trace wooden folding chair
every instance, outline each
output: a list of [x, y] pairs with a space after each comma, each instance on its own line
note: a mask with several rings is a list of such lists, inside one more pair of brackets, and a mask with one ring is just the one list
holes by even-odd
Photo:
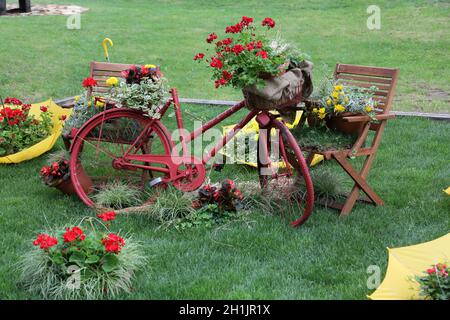
[[[350, 116], [342, 118], [349, 123], [359, 122], [364, 124], [363, 128], [358, 135], [353, 145], [349, 148], [322, 151], [306, 148], [309, 153], [306, 161], [310, 164], [313, 159], [315, 154], [322, 154], [325, 160], [335, 159], [340, 166], [345, 170], [355, 183], [352, 190], [347, 196], [345, 203], [340, 203], [333, 201], [325, 203], [328, 207], [340, 210], [342, 216], [350, 213], [357, 200], [361, 200], [379, 206], [384, 204], [383, 200], [380, 198], [367, 182], [368, 175], [381, 141], [382, 136], [387, 120], [396, 117], [388, 112], [390, 112], [399, 72], [399, 69], [386, 68], [363, 66], [344, 64], [337, 64], [335, 70], [334, 76], [340, 83], [367, 88], [374, 86], [378, 88], [374, 95], [374, 99], [378, 101], [377, 109], [376, 122], [370, 122], [371, 119], [367, 116]], [[347, 159], [351, 157], [366, 157], [361, 170], [358, 172]], [[366, 147], [366, 141], [370, 131], [374, 131], [374, 137], [370, 146]], [[358, 197], [361, 189], [367, 196], [363, 198]]]
[[100, 62], [92, 61], [90, 65], [90, 77], [94, 78], [97, 82], [97, 85], [90, 90], [89, 89], [89, 94], [97, 95], [101, 95], [107, 92], [109, 89], [108, 85], [106, 84], [106, 80], [111, 77], [123, 78], [121, 72], [127, 69], [131, 68], [132, 64], [120, 64], [116, 63]]

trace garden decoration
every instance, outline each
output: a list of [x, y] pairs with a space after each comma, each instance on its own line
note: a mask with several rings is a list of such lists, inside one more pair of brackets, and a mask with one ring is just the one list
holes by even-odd
[[[432, 292], [420, 287], [427, 280], [417, 280], [424, 278], [424, 275], [432, 273], [436, 265], [448, 261], [450, 254], [450, 233], [437, 239], [424, 243], [400, 248], [388, 249], [389, 255], [389, 261], [385, 277], [383, 281], [376, 291], [371, 294], [369, 298], [375, 300], [385, 300], [424, 299], [426, 292]], [[447, 287], [442, 289], [448, 299], [449, 294], [448, 279], [442, 273], [442, 277], [447, 279]], [[437, 275], [440, 275], [441, 271], [446, 269], [441, 264]]]
[[98, 214], [98, 219], [90, 218], [83, 219], [80, 225], [67, 227], [52, 234], [42, 233], [33, 241], [34, 249], [23, 256], [20, 266], [21, 276], [19, 284], [31, 293], [39, 294], [45, 298], [64, 299], [95, 299], [113, 297], [121, 293], [130, 291], [135, 272], [142, 267], [146, 260], [141, 251], [140, 246], [132, 238], [124, 237], [110, 231], [109, 226], [116, 217], [115, 212], [111, 211]]
[[108, 61], [106, 62], [110, 62], [109, 54], [108, 49], [107, 43], [108, 44], [109, 42], [110, 47], [113, 47], [113, 43], [111, 39], [107, 38], [106, 38], [102, 41], [102, 45], [104, 50], [105, 58]]
[[[188, 154], [188, 144], [211, 128], [247, 106], [244, 100], [225, 111], [190, 134], [185, 134], [181, 109], [176, 89], [172, 88], [168, 100], [160, 106], [160, 93], [153, 96], [141, 95], [137, 93], [139, 88], [145, 91], [150, 81], [158, 82], [160, 78], [159, 73], [147, 73], [148, 68], [134, 66], [123, 72], [124, 77], [114, 90], [107, 96], [105, 101], [113, 101], [117, 107], [99, 113], [86, 122], [79, 130], [73, 130], [73, 140], [70, 147], [71, 154], [70, 165], [71, 179], [79, 197], [88, 206], [94, 206], [95, 191], [116, 181], [122, 181], [142, 191], [142, 203], [150, 203], [155, 200], [154, 186], [172, 185], [181, 191], [192, 191], [198, 189], [205, 181], [207, 163], [248, 123], [255, 117], [260, 127], [269, 130], [276, 128], [280, 134], [276, 137], [260, 134], [258, 171], [254, 179], [261, 182], [262, 187], [278, 186], [287, 199], [298, 201], [300, 217], [292, 222], [292, 226], [299, 226], [306, 221], [312, 211], [314, 200], [313, 186], [304, 157], [293, 136], [285, 124], [267, 110], [252, 108], [230, 132], [200, 159]], [[161, 120], [170, 107], [174, 108], [179, 137], [181, 142], [180, 148], [176, 147], [173, 139]], [[80, 164], [93, 183], [93, 192], [88, 194], [83, 190], [76, 169]], [[271, 162], [269, 145], [277, 145], [284, 165], [281, 169]], [[285, 105], [296, 106], [298, 97], [294, 97], [290, 104], [286, 101]], [[301, 182], [306, 188], [300, 193], [297, 187]], [[293, 151], [289, 159], [286, 149]], [[242, 27], [247, 28], [242, 21]], [[276, 143], [271, 143], [274, 138]]]
[[[326, 203], [325, 206], [340, 210], [342, 216], [350, 213], [358, 199], [378, 206], [383, 205], [383, 201], [368, 184], [367, 177], [378, 149], [387, 120], [394, 119], [394, 115], [390, 113], [399, 71], [398, 69], [350, 65], [346, 64], [336, 64], [335, 77], [342, 86], [355, 86], [365, 88], [376, 86], [377, 90], [373, 94], [373, 100], [377, 102], [377, 107], [370, 111], [366, 110], [369, 114], [358, 115], [354, 114], [340, 117], [340, 121], [345, 123], [363, 125], [354, 136], [344, 135], [342, 141], [349, 137], [352, 142], [329, 147], [325, 149], [320, 149], [316, 146], [308, 146], [308, 132], [314, 136], [317, 130], [298, 129], [298, 143], [308, 153], [307, 162], [311, 163], [317, 153], [323, 155], [325, 160], [335, 159], [355, 183], [351, 192], [347, 196], [344, 204], [334, 201]], [[307, 109], [319, 114], [319, 118], [326, 118], [326, 108], [320, 105], [321, 101], [307, 101], [305, 104]], [[367, 157], [359, 173], [346, 158]], [[374, 136], [370, 146], [366, 146], [370, 130], [374, 132]], [[337, 95], [336, 101], [340, 101], [342, 88], [338, 87], [335, 91]], [[329, 130], [324, 133], [330, 135], [330, 139], [334, 139], [334, 133]], [[361, 189], [368, 197], [359, 198], [359, 193]], [[325, 98], [325, 105], [329, 99], [328, 94]]]
[[68, 119], [72, 111], [62, 108], [53, 102], [51, 99], [43, 102], [29, 105], [23, 104], [20, 100], [11, 98], [12, 99], [5, 99], [5, 105], [0, 106], [0, 163], [5, 164], [18, 163], [32, 159], [39, 156], [48, 151], [53, 147], [61, 133], [63, 122]]
[[[244, 140], [241, 138], [244, 137], [246, 143], [250, 143], [251, 139], [257, 143], [259, 134], [259, 128], [258, 124], [254, 118], [235, 136], [240, 141]], [[232, 152], [227, 152], [227, 148], [225, 146], [221, 151], [222, 154], [231, 159], [239, 163], [254, 167], [258, 166], [256, 159], [256, 157], [252, 158], [249, 154], [245, 153], [237, 153], [235, 156]], [[285, 123], [289, 129], [294, 129], [300, 122], [303, 112], [297, 110], [294, 121], [291, 123]], [[323, 161], [323, 156], [318, 154], [317, 153], [309, 166], [313, 166]], [[232, 130], [235, 124], [227, 126], [223, 126], [223, 132], [224, 136], [230, 131]], [[282, 166], [284, 162], [281, 162], [277, 165]], [[277, 134], [273, 129], [271, 134]]]

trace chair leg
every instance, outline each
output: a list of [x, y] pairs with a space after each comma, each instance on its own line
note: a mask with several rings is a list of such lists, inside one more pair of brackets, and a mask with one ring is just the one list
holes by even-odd
[[351, 177], [355, 182], [355, 184], [341, 211], [341, 215], [344, 216], [349, 214], [354, 206], [359, 196], [360, 188], [364, 191], [372, 202], [374, 204], [378, 206], [384, 204], [383, 200], [382, 200], [368, 184], [366, 180], [369, 171], [374, 158], [374, 154], [370, 154], [367, 158], [360, 173], [356, 172], [356, 171], [346, 159], [345, 155], [336, 155], [334, 156], [337, 161], [341, 166]]

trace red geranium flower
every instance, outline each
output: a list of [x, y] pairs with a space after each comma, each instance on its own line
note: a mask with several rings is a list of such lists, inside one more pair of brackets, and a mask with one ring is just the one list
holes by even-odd
[[217, 88], [221, 86], [226, 84], [227, 82], [224, 78], [220, 78], [220, 79], [215, 81], [215, 88]]
[[112, 221], [116, 218], [116, 214], [115, 211], [108, 211], [97, 215], [99, 219], [100, 218], [104, 221], [109, 222], [107, 221]]
[[72, 229], [68, 228], [67, 227], [66, 231], [63, 235], [64, 242], [72, 242], [78, 239], [82, 242], [85, 238], [85, 236], [83, 232], [79, 227], [75, 226]]
[[199, 53], [194, 56], [194, 60], [200, 60], [204, 58], [204, 53]]
[[207, 38], [206, 41], [209, 43], [213, 42], [216, 38], [217, 40], [217, 35], [215, 33], [211, 33]]
[[82, 83], [83, 87], [92, 87], [97, 85], [97, 81], [93, 78], [92, 77], [88, 77], [84, 79]]
[[244, 48], [241, 44], [238, 44], [234, 45], [234, 46], [232, 50], [233, 50], [233, 51], [236, 55], [236, 56], [240, 54], [243, 50], [244, 52]]
[[8, 98], [5, 98], [4, 102], [5, 104], [22, 105], [22, 101], [16, 98], [10, 97], [6, 97]]
[[48, 111], [48, 107], [46, 106], [41, 106], [40, 109], [42, 112], [47, 112]]
[[248, 26], [253, 22], [253, 18], [249, 17], [243, 16], [241, 22], [242, 25], [244, 26]]
[[240, 23], [237, 24], [233, 26], [230, 26], [226, 27], [226, 28], [225, 32], [228, 33], [238, 33], [242, 31], [242, 24]]
[[222, 69], [223, 65], [221, 60], [216, 58], [212, 58], [210, 65], [211, 67], [215, 68]]
[[260, 51], [256, 53], [256, 56], [260, 56], [264, 59], [267, 59], [268, 57], [268, 53], [265, 51]]
[[223, 45], [229, 45], [231, 44], [233, 40], [231, 38], [227, 38], [223, 40], [222, 41]]
[[67, 118], [67, 116], [65, 115], [61, 115], [59, 119], [62, 121], [65, 121]]
[[1, 115], [0, 117], [0, 121], [1, 123], [4, 119]]
[[23, 111], [26, 111], [30, 109], [31, 107], [31, 105], [29, 104], [23, 104], [21, 108]]
[[225, 70], [223, 70], [222, 73], [223, 78], [228, 81], [229, 80], [234, 76], [229, 72]]
[[262, 22], [262, 26], [268, 26], [266, 27], [271, 28], [275, 27], [275, 21], [272, 19], [268, 17], [266, 17]]
[[39, 246], [40, 248], [45, 250], [57, 244], [58, 242], [57, 238], [52, 237], [47, 234], [39, 234], [36, 240], [33, 241], [33, 245], [35, 246]]
[[104, 247], [107, 252], [111, 252], [117, 254], [120, 252], [125, 243], [123, 238], [113, 233], [109, 233], [111, 234], [108, 234], [107, 238], [103, 238], [101, 241], [104, 246]]

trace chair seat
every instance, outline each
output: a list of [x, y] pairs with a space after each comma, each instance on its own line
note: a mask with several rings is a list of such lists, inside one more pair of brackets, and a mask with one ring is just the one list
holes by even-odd
[[318, 154], [326, 153], [341, 152], [346, 150], [350, 150], [358, 137], [357, 135], [350, 135], [331, 130], [325, 126], [322, 126], [317, 128], [313, 128], [305, 126], [301, 127], [299, 126], [292, 130], [292, 132], [302, 150], [307, 151], [314, 151]]

